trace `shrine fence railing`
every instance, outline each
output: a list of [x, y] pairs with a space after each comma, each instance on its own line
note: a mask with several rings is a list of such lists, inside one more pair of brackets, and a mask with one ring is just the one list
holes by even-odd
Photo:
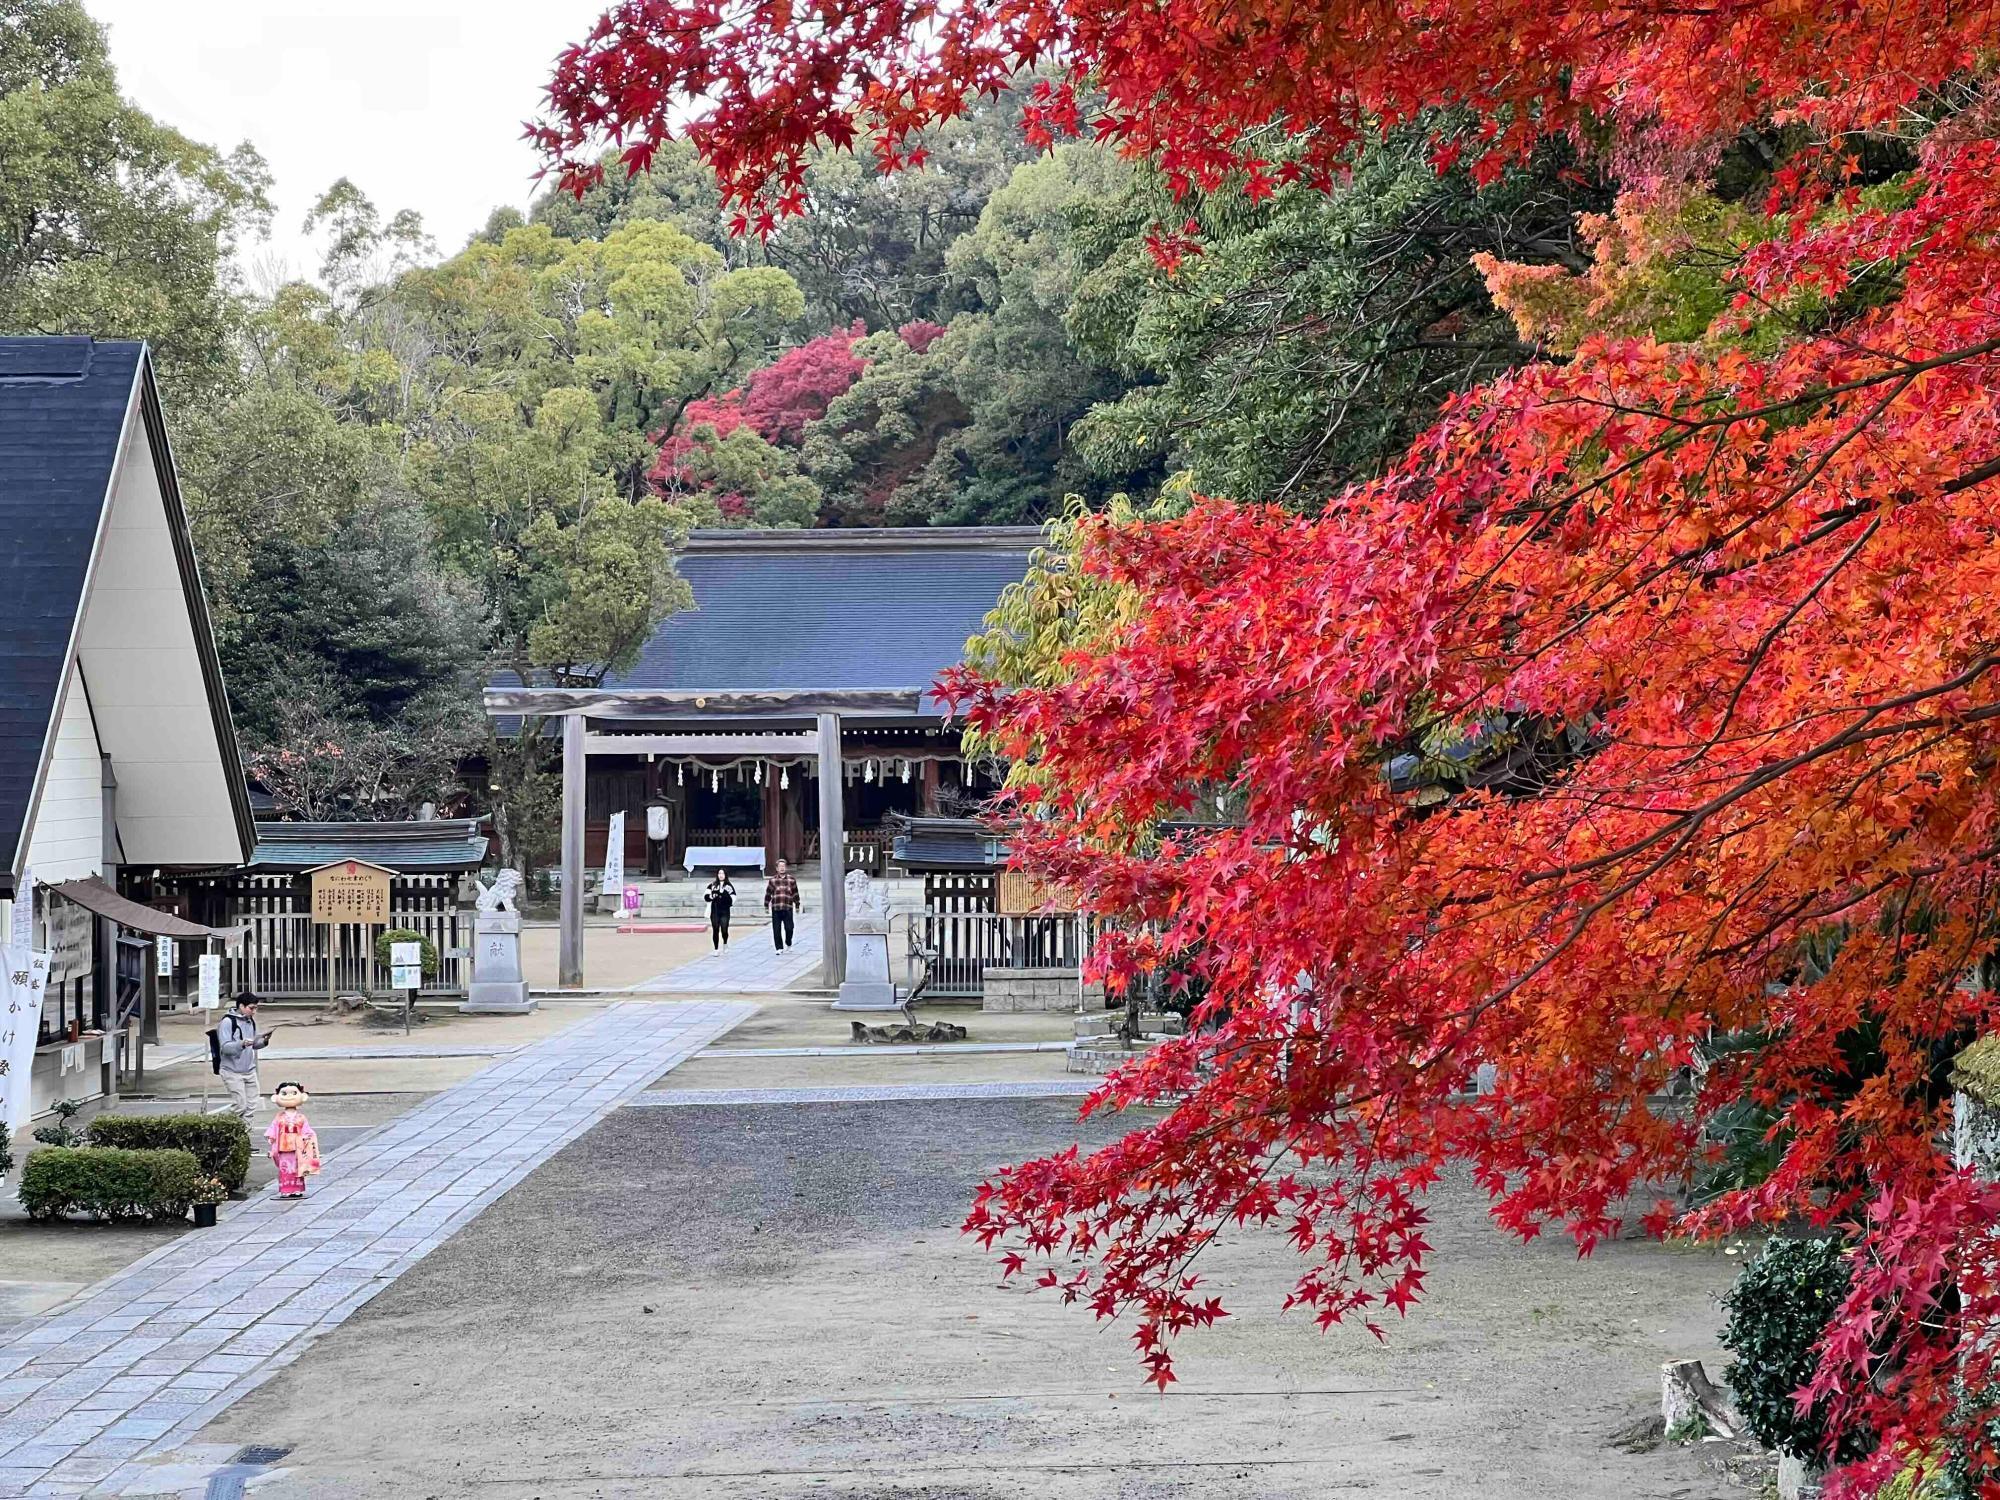
[[[385, 928], [313, 924], [306, 880], [286, 875], [247, 875], [231, 883], [229, 924], [248, 926], [240, 943], [225, 964], [225, 991], [248, 988], [267, 998], [325, 997], [328, 992], [390, 994], [389, 966], [375, 961], [375, 940]], [[418, 991], [421, 997], [463, 996], [469, 976], [474, 911], [461, 905], [458, 875], [398, 875], [391, 884], [389, 928], [412, 930], [429, 939], [438, 954], [437, 970]]]

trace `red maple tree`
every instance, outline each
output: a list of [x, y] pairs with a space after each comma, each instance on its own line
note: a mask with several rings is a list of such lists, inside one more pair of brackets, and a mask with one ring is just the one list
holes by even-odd
[[[649, 476], [657, 488], [668, 490], [697, 483], [701, 450], [747, 424], [764, 441], [796, 449], [802, 441], [806, 424], [825, 415], [828, 405], [856, 381], [868, 363], [852, 353], [853, 347], [866, 333], [865, 325], [858, 319], [849, 328], [828, 333], [789, 350], [748, 377], [743, 386], [689, 403], [671, 432], [660, 436], [658, 453]], [[741, 513], [743, 497], [725, 496], [722, 502], [725, 515]]]
[[[1078, 640], [1059, 679], [1025, 687], [956, 677], [973, 722], [1026, 768], [1018, 858], [1129, 923], [1102, 955], [1114, 983], [1161, 971], [1202, 984], [1201, 1027], [1113, 1079], [1090, 1106], [1173, 1105], [1111, 1146], [1018, 1165], [981, 1191], [969, 1227], [1098, 1315], [1133, 1314], [1142, 1358], [1164, 1385], [1172, 1336], [1222, 1313], [1189, 1265], [1230, 1224], [1276, 1225], [1307, 1261], [1290, 1299], [1328, 1324], [1406, 1309], [1425, 1281], [1424, 1196], [1446, 1162], [1468, 1162], [1502, 1225], [1525, 1236], [1560, 1223], [1588, 1250], [1649, 1184], [1679, 1182], [1716, 1152], [1706, 1122], [1745, 1099], [1767, 1113], [1776, 1168], [1680, 1223], [1709, 1232], [1799, 1218], [1841, 1226], [1856, 1245], [1852, 1282], [1804, 1400], [1879, 1443], [1838, 1482], [1862, 1493], [1948, 1442], [1978, 1475], [1996, 1470], [1995, 1190], [1951, 1165], [1945, 1063], [1995, 1012], [1984, 972], [2000, 929], [2000, 552], [1993, 480], [2000, 475], [2000, 127], [1991, 80], [2000, 12], [1986, 4], [1732, 0], [1713, 6], [1442, 0], [1386, 6], [1185, 0], [789, 1], [626, 0], [559, 66], [541, 142], [580, 185], [608, 133], [642, 166], [686, 97], [708, 101], [690, 132], [753, 231], [802, 208], [802, 153], [867, 137], [886, 165], [918, 162], [925, 128], [1039, 65], [1031, 132], [1086, 131], [1158, 162], [1174, 184], [1332, 187], [1361, 140], [1398, 122], [1434, 121], [1437, 159], [1487, 176], [1550, 132], [1604, 157], [1626, 194], [1589, 277], [1490, 265], [1494, 293], [1562, 352], [1453, 401], [1395, 470], [1308, 517], [1207, 501], [1170, 523], [1081, 526], [1074, 569], [1131, 600], [1118, 631]], [[1664, 342], [1637, 305], [1724, 152], [1747, 140], [1774, 164], [1755, 222], [1704, 246], [1731, 299], [1695, 333]], [[1390, 765], [1437, 748], [1504, 772], [1439, 801], [1412, 796]], [[1151, 836], [1217, 786], [1238, 794], [1242, 826]], [[1498, 1084], [1474, 1098], [1464, 1084], [1485, 1063]], [[1895, 170], [1868, 175], [1861, 159], [1892, 148]]]

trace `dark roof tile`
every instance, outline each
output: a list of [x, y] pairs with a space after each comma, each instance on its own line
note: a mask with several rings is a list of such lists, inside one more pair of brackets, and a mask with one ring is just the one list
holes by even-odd
[[136, 342], [59, 338], [0, 338], [0, 601], [6, 601], [0, 616], [0, 842], [11, 856], [18, 849], [61, 683], [64, 664], [144, 348]]
[[677, 566], [693, 590], [697, 606], [665, 621], [631, 669], [606, 681], [606, 687], [663, 690], [886, 689], [928, 687], [945, 667], [955, 664], [1006, 586], [1021, 579], [1040, 534], [1029, 528], [941, 529], [931, 532], [699, 533]]

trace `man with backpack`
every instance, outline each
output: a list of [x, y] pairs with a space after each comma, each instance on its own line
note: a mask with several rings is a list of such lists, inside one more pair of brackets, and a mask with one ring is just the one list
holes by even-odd
[[256, 1018], [259, 999], [252, 991], [244, 990], [236, 996], [232, 1007], [210, 1033], [212, 1067], [222, 1078], [235, 1110], [248, 1126], [254, 1122], [259, 1102], [258, 1054], [271, 1040], [271, 1033], [260, 1034]]

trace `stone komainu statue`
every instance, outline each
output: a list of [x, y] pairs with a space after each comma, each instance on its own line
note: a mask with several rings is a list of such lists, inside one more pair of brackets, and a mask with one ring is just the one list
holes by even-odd
[[518, 899], [521, 883], [520, 872], [510, 868], [499, 870], [492, 884], [482, 887], [477, 899], [477, 911], [481, 914], [518, 911]]
[[888, 893], [862, 870], [848, 872], [844, 884], [846, 914], [852, 920], [886, 922], [889, 914]]

